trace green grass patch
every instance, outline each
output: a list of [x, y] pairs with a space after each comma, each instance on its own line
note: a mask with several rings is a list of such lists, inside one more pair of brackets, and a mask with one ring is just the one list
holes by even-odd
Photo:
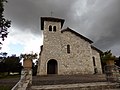
[[[17, 74], [13, 75], [8, 75], [5, 73], [0, 73], [0, 79], [4, 79], [5, 77], [5, 79], [14, 78], [19, 78], [21, 76]], [[0, 88], [0, 90], [1, 90], [1, 89]]]
[[19, 75], [10, 75], [8, 76], [0, 77], [0, 79], [6, 79], [15, 78], [19, 78], [21, 76]]
[[0, 90], [11, 90], [14, 85], [19, 81], [20, 75], [17, 74], [13, 75], [9, 75], [5, 73], [0, 73]]
[[0, 90], [11, 90], [13, 88], [10, 86], [0, 85]]
[[2, 78], [8, 75], [7, 74], [6, 72], [2, 72], [2, 74], [0, 71], [0, 78]]

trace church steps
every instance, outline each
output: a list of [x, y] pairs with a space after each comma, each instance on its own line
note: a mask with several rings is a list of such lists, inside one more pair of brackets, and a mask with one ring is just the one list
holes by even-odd
[[[32, 85], [30, 90], [108, 90], [110, 89], [117, 90], [117, 88], [119, 85], [117, 87], [117, 83], [113, 83], [109, 82], [106, 81], [106, 78], [104, 74], [99, 75], [95, 74], [97, 75], [93, 75], [89, 74], [91, 75], [64, 75], [66, 76], [62, 75], [55, 75], [39, 76], [34, 76], [33, 79]], [[119, 90], [120, 88], [118, 89]]]
[[31, 90], [109, 90], [110, 89], [117, 90], [115, 89], [120, 90], [116, 87], [116, 83], [101, 82], [95, 82], [93, 83], [82, 83], [70, 84], [66, 84], [62, 85], [64, 84], [60, 85], [47, 85], [33, 86], [32, 85]]
[[55, 75], [41, 76], [34, 76], [33, 79], [32, 85], [49, 85], [64, 84], [70, 84], [79, 83], [83, 83], [98, 82], [106, 82], [106, 79], [104, 74], [100, 75], [64, 75], [66, 76], [62, 75]]

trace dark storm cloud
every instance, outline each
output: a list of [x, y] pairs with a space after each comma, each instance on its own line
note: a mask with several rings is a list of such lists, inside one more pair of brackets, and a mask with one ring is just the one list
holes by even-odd
[[26, 30], [30, 30], [33, 34], [37, 34], [38, 36], [41, 32], [40, 28], [40, 23], [39, 23], [41, 15], [42, 16], [51, 16], [51, 11], [53, 12], [53, 16], [62, 18], [66, 20], [65, 24], [65, 28], [66, 26], [70, 27], [88, 37], [94, 41], [96, 46], [103, 50], [111, 49], [109, 48], [120, 44], [120, 0], [9, 0], [8, 4], [6, 5], [6, 9], [5, 16], [12, 20], [12, 25], [22, 31]]
[[8, 4], [7, 6], [6, 4], [6, 14], [5, 12], [6, 17], [10, 18], [12, 21], [12, 25], [16, 26], [18, 28], [23, 31], [25, 30], [29, 30], [29, 29], [33, 32], [37, 34], [38, 34], [38, 32], [40, 33], [39, 27], [40, 25], [39, 26], [40, 22], [39, 24], [40, 18], [42, 16], [51, 16], [51, 12], [53, 12], [53, 16], [65, 18], [68, 16], [70, 16], [70, 14], [67, 14], [70, 12], [71, 6], [75, 1], [71, 0], [66, 0], [61, 2], [61, 0], [10, 0]]
[[[76, 14], [76, 20], [74, 21], [74, 25], [76, 25], [77, 26], [73, 26], [76, 30], [81, 33], [87, 36], [94, 41], [94, 45], [98, 47], [103, 50], [112, 49], [110, 48], [120, 44], [120, 0], [105, 0], [107, 1], [101, 0], [86, 0], [86, 1], [84, 0], [83, 7], [78, 6], [78, 10], [75, 11], [79, 12], [77, 16]], [[120, 49], [118, 49], [119, 51], [120, 52]], [[84, 9], [81, 8], [85, 7], [84, 8]], [[71, 24], [73, 25], [73, 23]], [[118, 54], [120, 55], [120, 53]], [[80, 0], [79, 1], [80, 3]]]
[[96, 41], [95, 44], [99, 47], [103, 49], [109, 48], [113, 46], [113, 45], [120, 44], [120, 39], [119, 41], [120, 37], [120, 0], [115, 0], [113, 1], [111, 2], [113, 3], [108, 4], [105, 8], [101, 9], [101, 11], [95, 15], [93, 15], [94, 17], [93, 16], [94, 20], [93, 23], [91, 22], [92, 24], [90, 28], [89, 27], [91, 38]]

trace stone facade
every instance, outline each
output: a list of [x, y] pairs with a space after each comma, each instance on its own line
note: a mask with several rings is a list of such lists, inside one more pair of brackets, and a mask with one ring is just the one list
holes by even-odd
[[[95, 72], [95, 68], [97, 68], [97, 73], [101, 74], [102, 72], [101, 68], [101, 64], [100, 60], [99, 51], [94, 48], [91, 47], [92, 41], [78, 33], [69, 28], [62, 30], [62, 26], [65, 20], [56, 18], [48, 17], [44, 17], [42, 18], [41, 19], [41, 29], [42, 27], [44, 37], [42, 50], [41, 50], [40, 54], [38, 70], [38, 75], [56, 74], [61, 75], [65, 75], [82, 74], [92, 74]], [[95, 66], [93, 62], [93, 61], [93, 57], [95, 57]]]
[[100, 60], [101, 62], [100, 58], [100, 54], [97, 52], [102, 52], [100, 51], [96, 48], [93, 46], [91, 46], [92, 50], [92, 57], [94, 57], [96, 66], [93, 67], [96, 68], [98, 73], [102, 73], [102, 70], [101, 67], [102, 69], [101, 64]]

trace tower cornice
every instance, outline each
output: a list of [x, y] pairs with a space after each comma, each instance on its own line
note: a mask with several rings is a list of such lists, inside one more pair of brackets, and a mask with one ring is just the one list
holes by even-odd
[[52, 17], [41, 17], [41, 30], [44, 30], [44, 21], [48, 21], [57, 22], [61, 22], [61, 29], [63, 25], [65, 20], [63, 19]]

